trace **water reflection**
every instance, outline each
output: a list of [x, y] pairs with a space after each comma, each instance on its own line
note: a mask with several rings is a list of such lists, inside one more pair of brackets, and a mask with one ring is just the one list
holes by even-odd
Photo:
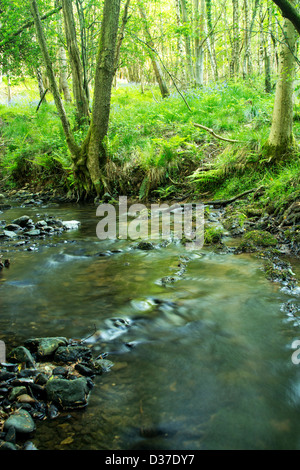
[[[209, 249], [187, 254], [179, 244], [172, 244], [149, 251], [136, 250], [129, 241], [112, 241], [100, 242], [96, 239], [94, 209], [69, 209], [63, 218], [81, 220], [81, 229], [40, 248], [34, 253], [25, 251], [12, 253], [12, 265], [0, 282], [1, 304], [1, 333], [11, 342], [19, 342], [31, 336], [62, 335], [87, 339], [97, 353], [106, 351], [115, 365], [109, 373], [97, 378], [88, 407], [82, 411], [63, 414], [56, 420], [39, 423], [34, 442], [41, 449], [298, 449], [300, 429], [298, 418], [300, 369], [291, 362], [291, 344], [298, 334], [298, 323], [287, 321], [288, 315], [282, 305], [289, 301], [299, 305], [299, 296], [282, 292], [279, 285], [269, 283], [263, 275], [259, 261], [247, 255], [215, 254]], [[165, 277], [173, 277], [173, 282], [162, 284], [157, 281]], [[179, 277], [175, 276], [184, 259], [184, 269]]]

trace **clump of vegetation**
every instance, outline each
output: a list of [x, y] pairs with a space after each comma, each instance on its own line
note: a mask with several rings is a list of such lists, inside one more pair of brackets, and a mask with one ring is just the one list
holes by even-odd
[[221, 242], [222, 238], [224, 235], [224, 230], [220, 227], [209, 226], [205, 226], [204, 233], [204, 244], [209, 245], [213, 244], [217, 244]]
[[266, 231], [260, 230], [253, 230], [244, 234], [240, 243], [239, 248], [243, 251], [255, 251], [261, 247], [275, 247], [277, 244], [277, 240], [275, 236]]

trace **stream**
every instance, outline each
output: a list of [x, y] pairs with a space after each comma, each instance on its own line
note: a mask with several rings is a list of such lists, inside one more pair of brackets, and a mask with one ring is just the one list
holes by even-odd
[[[106, 353], [114, 365], [110, 371], [97, 377], [87, 407], [82, 410], [63, 412], [56, 419], [40, 421], [32, 441], [39, 450], [108, 450], [161, 449], [165, 450], [240, 449], [300, 449], [300, 365], [292, 363], [292, 342], [300, 338], [299, 321], [295, 315], [289, 315], [284, 307], [287, 303], [299, 305], [299, 293], [285, 291], [280, 284], [268, 281], [262, 269], [262, 261], [249, 254], [216, 253], [211, 246], [189, 253], [181, 243], [170, 243], [148, 251], [136, 249], [132, 240], [99, 240], [96, 235], [96, 207], [92, 205], [54, 205], [25, 208], [15, 207], [0, 214], [0, 220], [11, 220], [24, 214], [34, 218], [46, 215], [65, 220], [79, 220], [81, 224], [78, 229], [18, 247], [12, 242], [2, 256], [10, 258], [10, 268], [0, 271], [0, 336], [9, 349], [32, 337], [57, 336], [86, 339], [96, 354]], [[299, 279], [300, 269], [299, 260], [293, 259], [292, 266]], [[165, 284], [160, 281], [165, 276], [173, 276], [173, 282]], [[176, 276], [182, 266], [181, 275]]]

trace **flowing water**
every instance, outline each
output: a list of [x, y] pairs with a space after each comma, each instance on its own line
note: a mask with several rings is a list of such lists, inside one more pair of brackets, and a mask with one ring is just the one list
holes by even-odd
[[[31, 244], [32, 250], [8, 248], [11, 266], [0, 273], [1, 336], [12, 348], [30, 337], [57, 336], [87, 339], [96, 354], [107, 352], [114, 366], [109, 372], [97, 377], [87, 407], [83, 410], [63, 413], [56, 419], [38, 422], [33, 442], [40, 449], [116, 450], [143, 449], [185, 450], [216, 449], [300, 449], [300, 366], [292, 362], [292, 342], [300, 337], [299, 323], [296, 316], [287, 314], [286, 303], [299, 305], [299, 294], [283, 291], [281, 285], [266, 280], [261, 261], [252, 256], [215, 253], [212, 248], [204, 248], [199, 251], [187, 252], [184, 246], [174, 242], [147, 252], [135, 249], [132, 240], [100, 241], [96, 236], [97, 217], [95, 206], [50, 206], [30, 209], [13, 208], [0, 216], [10, 220], [24, 214], [43, 217], [44, 213], [67, 220], [78, 220], [82, 223], [78, 230], [65, 232], [62, 236]], [[165, 284], [160, 281], [164, 276], [173, 276], [173, 282]], [[114, 252], [109, 256], [97, 256], [108, 250]], [[299, 272], [299, 264], [292, 267]]]

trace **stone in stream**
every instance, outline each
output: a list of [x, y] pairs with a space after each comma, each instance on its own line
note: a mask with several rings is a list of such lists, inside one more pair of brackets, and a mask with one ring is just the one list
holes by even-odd
[[11, 351], [8, 356], [9, 360], [13, 362], [24, 363], [28, 366], [34, 368], [35, 366], [35, 361], [29, 350], [23, 346], [18, 346]]
[[89, 347], [78, 345], [73, 346], [60, 346], [56, 351], [54, 355], [54, 361], [60, 363], [60, 362], [65, 363], [73, 363], [82, 360], [90, 361], [92, 357], [92, 352]]
[[82, 377], [77, 379], [72, 380], [68, 380], [63, 378], [54, 378], [48, 381], [45, 387], [47, 394], [47, 399], [51, 402], [65, 409], [73, 408], [80, 408], [86, 406], [87, 404], [90, 388], [88, 381]]
[[25, 341], [25, 346], [32, 352], [37, 352], [39, 358], [44, 358], [52, 355], [60, 346], [67, 345], [68, 341], [65, 337], [46, 337], [44, 338], [32, 338]]
[[9, 418], [5, 421], [4, 426], [4, 430], [7, 430], [6, 431], [11, 427], [13, 427], [17, 433], [25, 434], [32, 433], [35, 429], [35, 424], [30, 414], [26, 410], [20, 409], [9, 416]]
[[18, 236], [14, 231], [8, 230], [3, 230], [3, 232], [1, 232], [0, 236], [3, 237], [10, 239], [13, 239], [18, 237]]
[[24, 215], [12, 221], [12, 223], [17, 225], [21, 227], [26, 227], [31, 220], [29, 216], [25, 215]]

